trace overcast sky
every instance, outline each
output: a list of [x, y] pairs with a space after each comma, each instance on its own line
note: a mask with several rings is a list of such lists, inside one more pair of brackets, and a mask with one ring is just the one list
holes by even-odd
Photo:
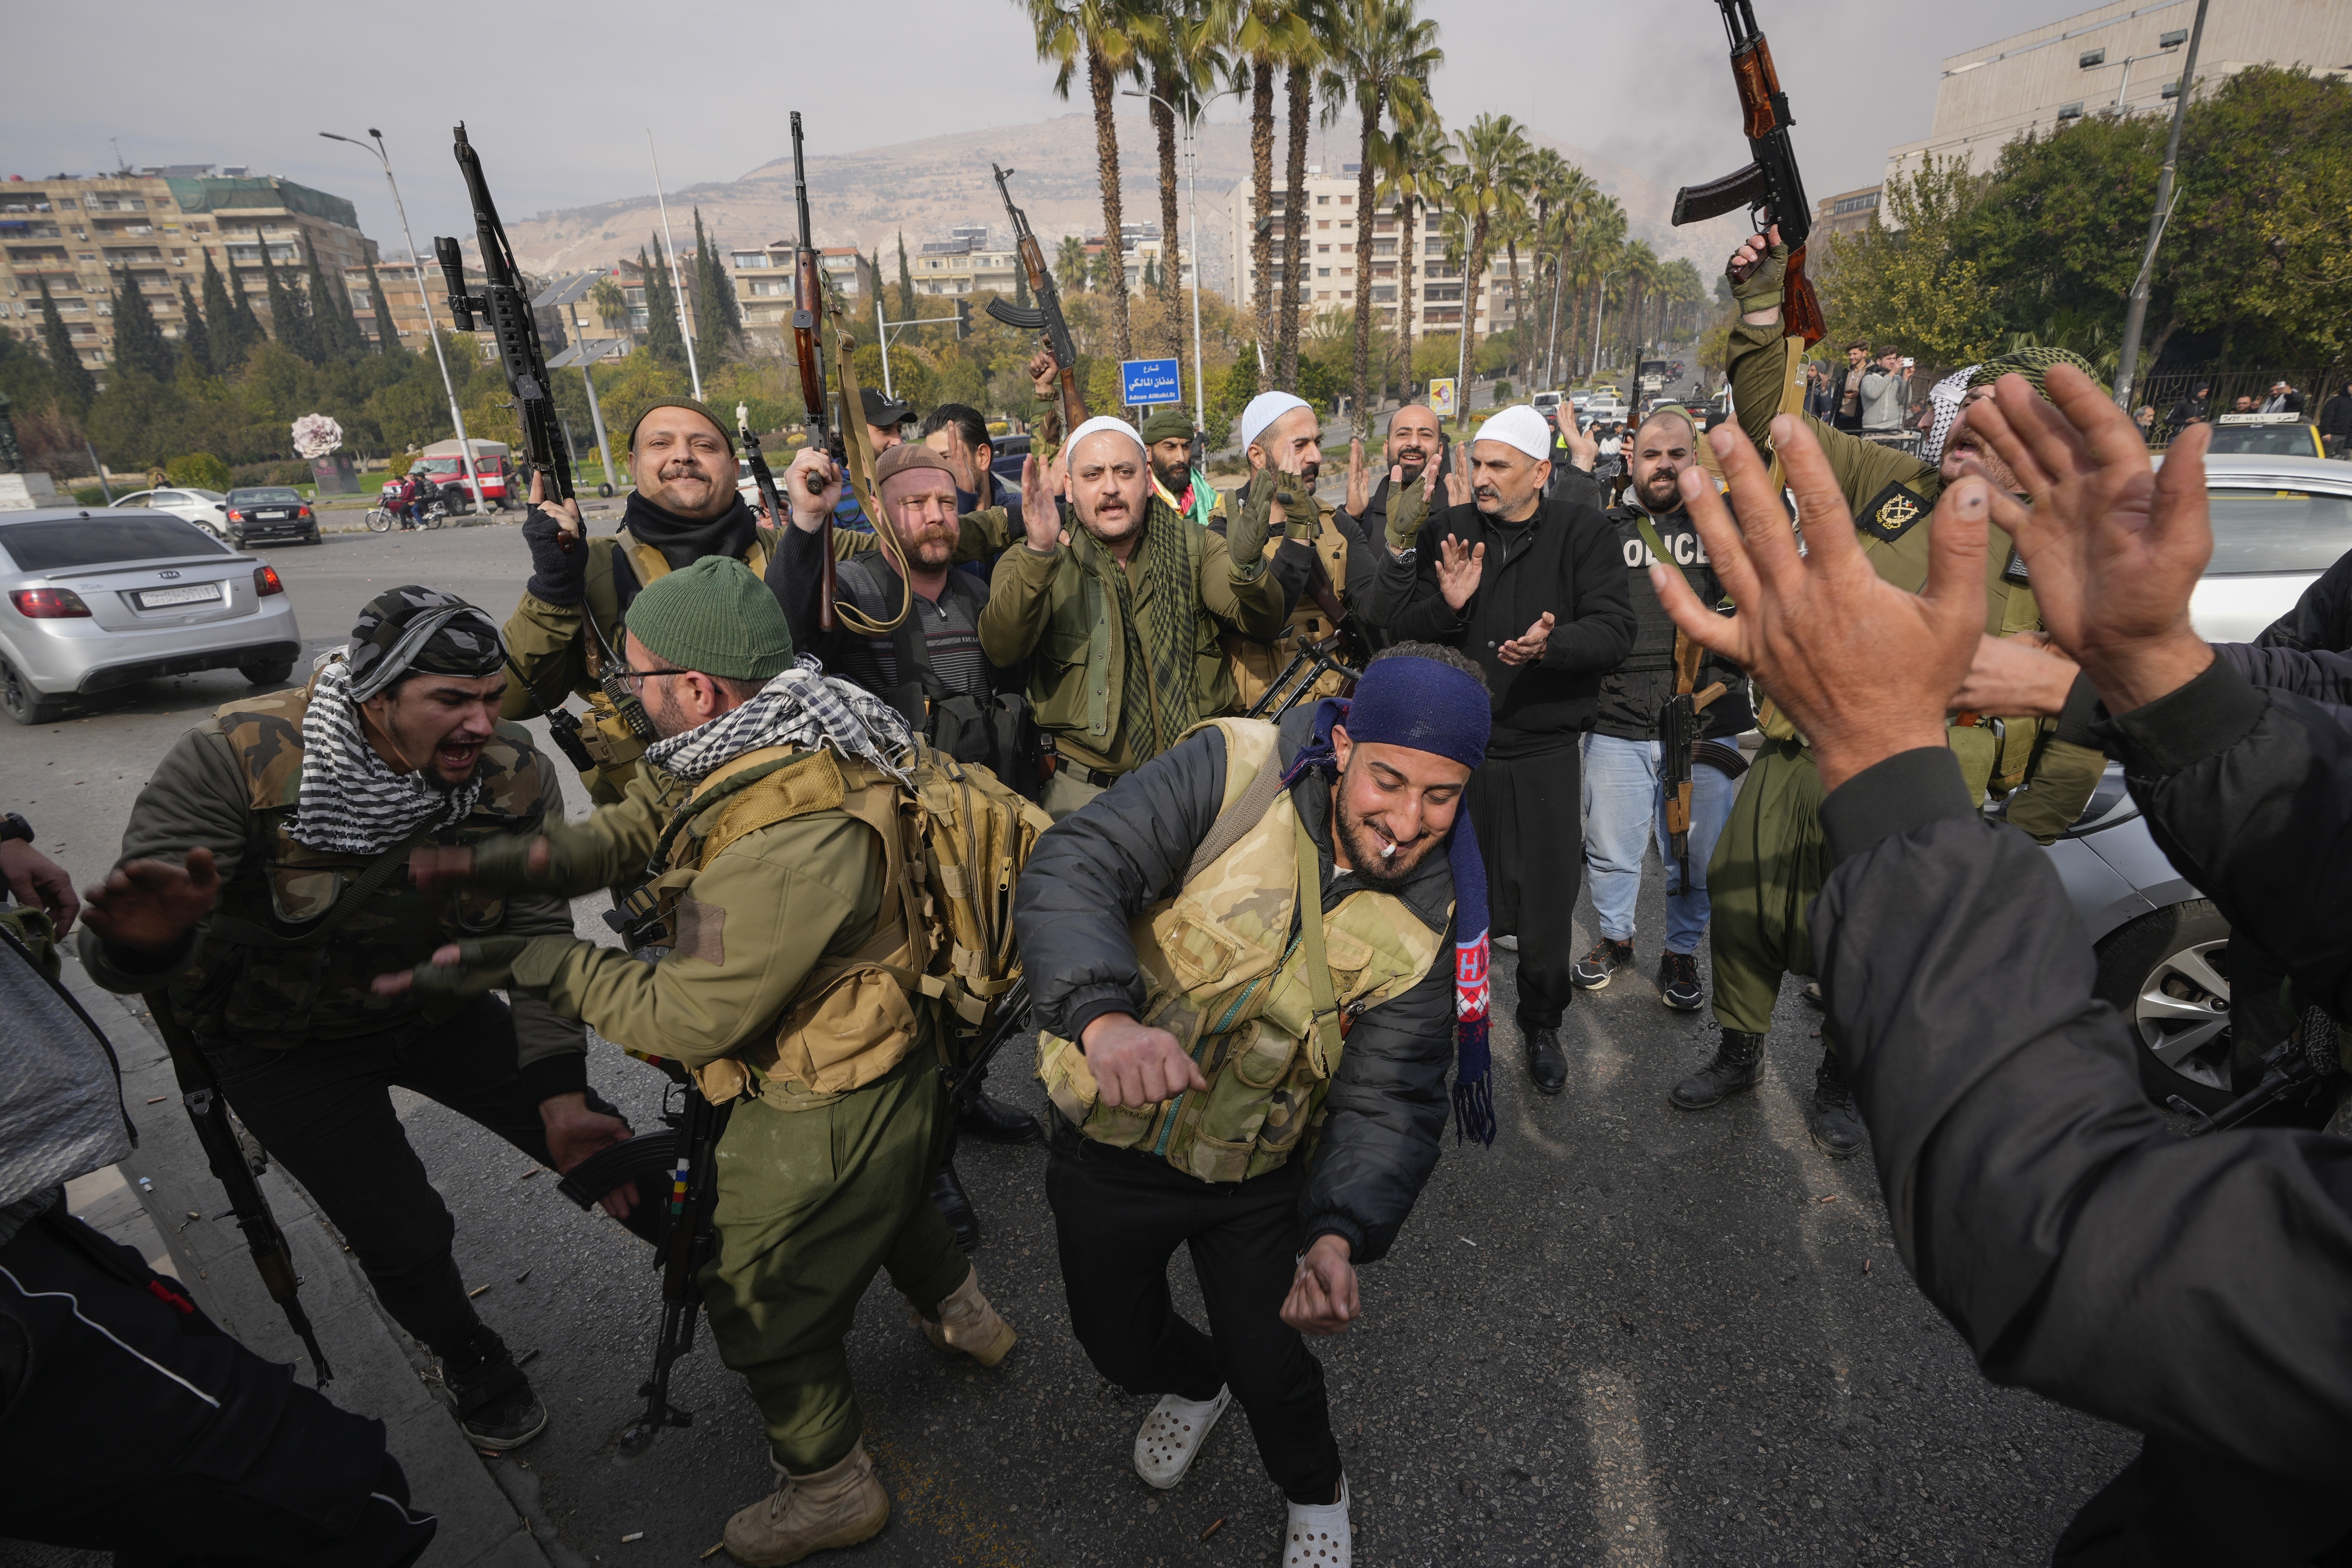
[[[99, 84], [80, 69], [16, 70], [0, 113], [0, 174], [94, 174], [126, 164], [244, 163], [353, 199], [365, 232], [389, 250], [402, 249], [397, 221], [374, 159], [315, 134], [383, 130], [416, 236], [471, 232], [447, 132], [463, 117], [509, 219], [650, 191], [645, 129], [656, 134], [667, 188], [735, 178], [787, 151], [786, 111], [803, 110], [813, 152], [847, 151], [1068, 112], [1013, 0], [910, 0], [855, 5], [706, 0], [676, 8], [578, 0], [559, 7], [419, 0], [391, 7], [189, 6], [181, 0], [116, 0], [95, 12], [50, 4], [15, 13], [8, 41], [17, 61], [88, 59], [98, 44], [110, 64]], [[1433, 90], [1449, 125], [1494, 111], [1676, 185], [1744, 163], [1717, 11], [1708, 0], [1652, 0], [1639, 7], [1591, 0], [1423, 0], [1447, 58]], [[1927, 133], [1941, 58], [2084, 9], [2079, 0], [1755, 0], [1795, 112], [1797, 148], [1813, 196], [1878, 182], [1886, 149]], [[1223, 100], [1210, 118], [1235, 119], [1237, 100]]]

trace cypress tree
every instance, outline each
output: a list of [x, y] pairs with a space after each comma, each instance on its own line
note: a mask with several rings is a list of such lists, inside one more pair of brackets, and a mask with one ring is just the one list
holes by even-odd
[[114, 363], [119, 366], [138, 371], [162, 383], [170, 381], [177, 369], [172, 345], [164, 337], [134, 276], [126, 268], [113, 297]]
[[235, 305], [233, 320], [236, 330], [236, 346], [232, 363], [241, 363], [254, 348], [268, 341], [268, 336], [252, 304], [252, 297], [231, 272], [231, 291]]
[[316, 366], [323, 362], [320, 344], [302, 291], [281, 278], [272, 262], [267, 239], [263, 237], [258, 247], [272, 319], [273, 334], [278, 343], [306, 362]]
[[58, 389], [58, 403], [78, 418], [86, 413], [96, 394], [95, 382], [75, 347], [49, 291], [47, 279], [40, 277], [45, 344]]
[[240, 330], [228, 286], [215, 263], [212, 254], [206, 251], [201, 289], [203, 319], [206, 328], [207, 354], [205, 369], [214, 374], [225, 374], [242, 355], [243, 346]]
[[199, 374], [216, 374], [207, 323], [201, 314], [186, 279], [182, 276], [178, 285], [183, 318], [181, 346], [184, 362]]
[[372, 306], [377, 331], [375, 343], [376, 353], [388, 353], [397, 347], [397, 328], [373, 263], [371, 259], [367, 265]]
[[307, 263], [308, 295], [317, 343], [322, 362], [345, 360], [355, 356], [362, 349], [362, 340], [346, 295], [338, 279], [331, 279], [320, 265], [311, 237], [306, 232], [301, 239]]
[[915, 313], [912, 303], [915, 294], [908, 258], [902, 230], [898, 233], [898, 262], [901, 296], [898, 308], [902, 315], [911, 319]]
[[732, 280], [709, 241], [698, 208], [694, 209], [696, 241], [696, 326], [702, 354], [716, 365], [740, 331], [740, 314], [735, 306]]
[[656, 258], [649, 260], [646, 250], [641, 247], [640, 259], [648, 317], [646, 347], [657, 360], [675, 368], [685, 365], [685, 350], [675, 295], [665, 265], [658, 258], [661, 247], [657, 234], [651, 242]]

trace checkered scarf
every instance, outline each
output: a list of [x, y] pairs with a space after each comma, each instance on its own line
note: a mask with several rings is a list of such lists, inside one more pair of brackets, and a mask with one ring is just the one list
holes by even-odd
[[424, 768], [395, 773], [364, 737], [352, 691], [353, 670], [344, 649], [330, 652], [317, 675], [300, 729], [304, 752], [293, 837], [310, 848], [372, 857], [406, 841], [430, 822], [451, 826], [473, 811], [483, 789], [478, 774], [452, 790], [436, 786]]
[[913, 745], [911, 730], [895, 709], [846, 679], [825, 676], [816, 658], [803, 655], [793, 667], [777, 675], [749, 701], [699, 726], [654, 743], [644, 753], [648, 763], [688, 782], [698, 782], [732, 759], [755, 750], [786, 745], [807, 751], [827, 744], [843, 754], [858, 758], [906, 784]]

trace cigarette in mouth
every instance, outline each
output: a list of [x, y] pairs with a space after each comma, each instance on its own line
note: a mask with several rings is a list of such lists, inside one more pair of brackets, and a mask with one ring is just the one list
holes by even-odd
[[1381, 858], [1384, 859], [1391, 858], [1396, 853], [1398, 847], [1394, 842], [1388, 842], [1381, 852]]

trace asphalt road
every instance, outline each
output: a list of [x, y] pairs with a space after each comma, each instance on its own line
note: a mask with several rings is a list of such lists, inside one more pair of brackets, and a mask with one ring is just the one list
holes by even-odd
[[[1816, 1019], [1787, 987], [1759, 1092], [1701, 1116], [1674, 1111], [1665, 1089], [1713, 1049], [1711, 1021], [1666, 1012], [1649, 981], [1664, 916], [1655, 876], [1641, 908], [1640, 972], [1578, 1002], [1562, 1033], [1572, 1065], [1568, 1092], [1547, 1101], [1528, 1089], [1508, 1019], [1516, 961], [1497, 953], [1497, 1144], [1448, 1149], [1391, 1257], [1364, 1273], [1366, 1321], [1322, 1350], [1367, 1564], [2039, 1563], [2072, 1512], [2131, 1457], [2129, 1434], [1986, 1383], [1898, 1265], [1869, 1161], [1832, 1163], [1811, 1148], [1801, 1117], [1820, 1053]], [[1131, 1473], [1129, 1447], [1150, 1402], [1105, 1385], [1067, 1332], [1039, 1150], [973, 1146], [959, 1161], [987, 1229], [977, 1260], [983, 1286], [1024, 1339], [993, 1373], [938, 1356], [884, 1282], [864, 1302], [851, 1346], [876, 1456], [897, 1504], [891, 1528], [845, 1561], [894, 1564], [1126, 1564], [1273, 1562], [1284, 1512], [1236, 1409], [1176, 1492], [1155, 1493]], [[688, 1563], [718, 1542], [725, 1517], [772, 1485], [754, 1407], [701, 1337], [677, 1385], [698, 1418], [634, 1461], [614, 1453], [649, 1356], [656, 1293], [645, 1249], [611, 1221], [575, 1211], [522, 1154], [435, 1104], [404, 1102], [409, 1132], [458, 1219], [457, 1258], [487, 1318], [521, 1350], [554, 1421], [540, 1442], [492, 1467], [560, 1563]], [[103, 871], [146, 768], [184, 727], [248, 689], [234, 672], [188, 677], [115, 693], [83, 715], [32, 731], [0, 731], [0, 798], [34, 817], [44, 846], [85, 881]], [[313, 651], [337, 639], [361, 602], [384, 587], [417, 580], [459, 590], [501, 616], [517, 602], [526, 565], [516, 531], [496, 526], [425, 535], [330, 535], [324, 546], [271, 551]], [[658, 1110], [657, 1077], [600, 1043], [593, 1077], [644, 1128]], [[1005, 1098], [1040, 1105], [1025, 1048], [992, 1080]], [[582, 902], [583, 935], [602, 934], [602, 896]], [[1179, 1300], [1198, 1310], [1188, 1268], [1172, 1268]]]

